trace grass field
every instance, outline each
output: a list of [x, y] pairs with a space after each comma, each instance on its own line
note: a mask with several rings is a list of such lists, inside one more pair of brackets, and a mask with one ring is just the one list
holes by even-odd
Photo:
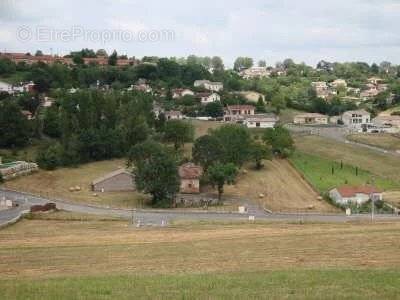
[[272, 298], [329, 299], [397, 298], [400, 281], [399, 271], [400, 223], [294, 224], [261, 224], [189, 225], [158, 229], [135, 229], [128, 227], [125, 222], [82, 219], [64, 221], [62, 216], [51, 221], [41, 220], [26, 220], [0, 231], [0, 288], [3, 299], [136, 299], [140, 298], [175, 299], [219, 299]]
[[388, 155], [364, 148], [353, 145], [338, 142], [334, 140], [316, 136], [305, 136], [303, 137], [295, 137], [296, 146], [299, 151], [339, 162], [342, 160], [345, 164], [356, 166], [371, 173], [380, 177], [390, 179], [390, 180], [400, 182], [400, 159], [394, 156]]
[[[342, 169], [339, 162], [313, 155], [312, 155], [297, 151], [290, 159], [299, 171], [301, 171], [309, 182], [322, 193], [327, 192], [333, 188], [345, 185], [357, 186], [362, 185], [373, 184], [383, 190], [387, 190], [400, 189], [400, 183], [396, 182], [376, 176], [367, 171], [359, 169], [357, 175], [355, 166], [344, 164]], [[332, 168], [334, 169], [334, 173], [332, 175]]]
[[[228, 197], [233, 196], [239, 197], [245, 199], [250, 199], [266, 208], [275, 212], [283, 211], [286, 212], [311, 211], [326, 212], [334, 212], [338, 210], [326, 202], [318, 200], [319, 195], [314, 190], [286, 160], [274, 160], [264, 162], [265, 166], [262, 170], [254, 170], [254, 166], [250, 164], [246, 166], [245, 172], [240, 174], [234, 186], [226, 186], [225, 193]], [[264, 197], [260, 198], [261, 193]]]
[[381, 148], [383, 149], [395, 151], [400, 150], [400, 137], [390, 134], [353, 134], [346, 137], [351, 141], [352, 141], [369, 145]]
[[[54, 171], [40, 171], [32, 175], [15, 179], [4, 184], [6, 188], [14, 189], [40, 195], [49, 198], [57, 198], [79, 202], [102, 205], [128, 208], [142, 206], [146, 203], [148, 197], [136, 192], [112, 193], [98, 193], [96, 198], [90, 187], [92, 181], [108, 173], [116, 170], [125, 167], [125, 160], [111, 160], [109, 161], [96, 162], [83, 165], [76, 168], [61, 168]], [[83, 190], [77, 192], [70, 192], [68, 188], [78, 186]]]

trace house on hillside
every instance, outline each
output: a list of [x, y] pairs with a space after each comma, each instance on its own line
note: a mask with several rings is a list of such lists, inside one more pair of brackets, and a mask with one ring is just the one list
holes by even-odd
[[167, 111], [164, 113], [166, 120], [182, 120], [183, 118], [183, 114], [179, 111]]
[[341, 121], [342, 119], [344, 125], [353, 130], [361, 132], [366, 132], [368, 128], [371, 124], [371, 117], [370, 113], [364, 110], [355, 110], [351, 111], [344, 112], [341, 118]]
[[199, 88], [203, 88], [210, 91], [217, 92], [218, 92], [224, 89], [223, 83], [219, 82], [212, 82], [208, 80], [196, 80], [194, 83], [194, 87]]
[[303, 114], [299, 114], [294, 117], [294, 124], [298, 124], [317, 125], [324, 125], [328, 124], [329, 117], [328, 116], [317, 113], [305, 113]]
[[201, 104], [205, 105], [211, 103], [218, 101], [222, 100], [221, 99], [220, 95], [216, 93], [204, 92], [202, 93], [197, 93], [195, 97], [200, 100]]
[[91, 185], [92, 191], [99, 192], [128, 192], [137, 190], [134, 181], [134, 177], [132, 173], [125, 169], [119, 169], [93, 181]]
[[334, 81], [330, 83], [330, 86], [335, 89], [339, 89], [337, 88], [342, 87], [347, 88], [347, 84], [346, 80], [342, 79], [338, 79], [334, 80]]
[[22, 110], [21, 112], [27, 120], [33, 120], [34, 118], [33, 114], [29, 111], [25, 110]]
[[180, 189], [180, 193], [185, 194], [196, 194], [200, 193], [200, 179], [203, 174], [203, 168], [192, 163], [187, 163], [179, 167], [179, 175], [181, 182]]
[[195, 94], [192, 90], [188, 89], [174, 89], [172, 93], [173, 94], [172, 98], [175, 99], [181, 98], [185, 96], [194, 96]]
[[311, 85], [312, 87], [315, 91], [317, 95], [317, 97], [325, 99], [330, 95], [330, 90], [328, 85], [326, 82], [320, 81], [322, 82], [312, 82]]
[[230, 105], [229, 107], [228, 105], [224, 111], [224, 121], [227, 122], [235, 122], [244, 121], [246, 118], [255, 114], [255, 107], [251, 105]]
[[371, 200], [378, 201], [383, 201], [383, 192], [374, 187], [370, 186], [361, 186], [357, 187], [345, 186], [341, 186], [343, 187], [336, 188], [330, 191], [329, 194], [330, 198], [335, 202], [340, 205], [347, 205], [351, 204], [360, 205], [364, 204]]
[[245, 125], [249, 128], [274, 128], [276, 124], [279, 120], [279, 117], [272, 113], [268, 113], [270, 114], [258, 114], [252, 115], [245, 117], [244, 121], [244, 125]]
[[376, 86], [384, 81], [382, 78], [376, 77], [372, 77], [367, 80], [368, 82], [368, 83], [372, 84]]
[[239, 73], [242, 78], [248, 80], [246, 79], [261, 78], [268, 77], [272, 74], [271, 73], [267, 68], [268, 67], [253, 67], [243, 70]]

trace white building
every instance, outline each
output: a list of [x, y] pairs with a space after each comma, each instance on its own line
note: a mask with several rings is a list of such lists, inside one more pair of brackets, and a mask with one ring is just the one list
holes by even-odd
[[4, 82], [0, 82], [0, 92], [3, 92], [12, 93], [12, 85], [9, 84]]
[[266, 68], [268, 67], [251, 67], [240, 72], [240, 76], [244, 79], [248, 79], [259, 78], [269, 77], [271, 74], [271, 72]]
[[348, 111], [344, 113], [343, 112], [342, 119], [343, 123], [348, 127], [353, 130], [355, 130], [361, 132], [365, 132], [367, 129], [370, 124], [371, 126], [371, 114], [364, 110], [355, 110], [353, 111]]
[[274, 128], [279, 119], [276, 115], [271, 113], [272, 114], [257, 114], [246, 117], [245, 116], [244, 125], [245, 125], [249, 128]]
[[383, 201], [383, 196], [382, 192], [373, 187], [369, 186], [352, 187], [346, 186], [341, 187], [333, 189], [329, 193], [330, 198], [338, 204], [341, 205], [346, 205], [353, 204], [360, 205], [364, 204], [370, 200], [378, 201], [379, 200]]
[[211, 82], [208, 80], [196, 80], [194, 83], [194, 87], [198, 87], [197, 88], [201, 87], [207, 90], [215, 92], [219, 92], [219, 91], [223, 90], [223, 83], [219, 82]]
[[202, 104], [204, 105], [218, 101], [222, 100], [221, 99], [220, 95], [216, 93], [197, 93], [196, 96], [196, 98], [200, 99], [201, 103]]
[[173, 92], [173, 99], [176, 99], [181, 98], [185, 96], [194, 96], [195, 94], [194, 92], [189, 89], [175, 89]]

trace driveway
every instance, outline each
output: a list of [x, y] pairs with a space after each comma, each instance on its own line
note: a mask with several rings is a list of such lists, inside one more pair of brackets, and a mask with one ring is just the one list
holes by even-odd
[[[372, 217], [368, 215], [354, 215], [349, 217], [342, 214], [308, 214], [304, 213], [296, 214], [269, 214], [259, 210], [257, 207], [250, 207], [248, 214], [211, 212], [180, 211], [174, 210], [136, 210], [118, 209], [99, 207], [72, 203], [61, 201], [55, 201], [18, 192], [4, 190], [0, 189], [0, 197], [4, 196], [8, 199], [12, 200], [19, 204], [19, 207], [0, 212], [0, 226], [19, 216], [23, 210], [29, 209], [30, 205], [43, 204], [50, 202], [56, 203], [58, 208], [66, 211], [78, 213], [118, 217], [131, 220], [135, 225], [154, 226], [162, 226], [174, 221], [190, 220], [191, 221], [248, 221], [250, 216], [254, 216], [256, 220], [261, 220], [275, 222], [340, 222], [338, 223], [359, 220], [368, 220]], [[383, 220], [400, 221], [400, 217], [392, 215], [376, 215], [376, 220]]]

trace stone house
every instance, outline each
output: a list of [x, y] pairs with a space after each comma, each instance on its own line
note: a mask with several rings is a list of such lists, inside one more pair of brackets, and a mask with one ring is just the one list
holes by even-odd
[[133, 174], [125, 169], [119, 169], [93, 181], [91, 185], [93, 191], [98, 192], [126, 192], [135, 191], [136, 189]]
[[229, 105], [231, 106], [227, 106], [224, 112], [224, 121], [227, 122], [235, 122], [244, 121], [246, 118], [255, 114], [255, 107], [251, 105]]
[[196, 194], [200, 193], [200, 179], [203, 174], [203, 168], [192, 163], [187, 163], [179, 167], [179, 176], [181, 181], [180, 188], [180, 193], [185, 194]]

